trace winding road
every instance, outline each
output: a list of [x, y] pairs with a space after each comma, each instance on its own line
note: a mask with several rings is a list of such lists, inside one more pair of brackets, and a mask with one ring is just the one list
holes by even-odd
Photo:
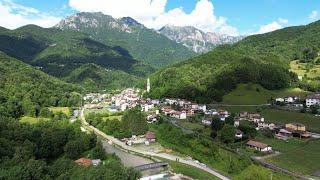
[[112, 142], [115, 147], [125, 152], [130, 153], [141, 156], [141, 157], [160, 158], [166, 159], [168, 160], [175, 161], [179, 158], [179, 162], [183, 164], [189, 165], [207, 172], [213, 175], [222, 180], [230, 180], [229, 178], [223, 175], [216, 170], [208, 167], [208, 166], [201, 165], [191, 160], [185, 159], [185, 158], [169, 154], [163, 153], [156, 153], [144, 151], [138, 149], [131, 146], [126, 145], [125, 143], [112, 136], [107, 135], [98, 129], [93, 126], [92, 126], [86, 122], [84, 112], [86, 108], [86, 104], [81, 110], [80, 114], [80, 118], [83, 126], [92, 130], [95, 134], [99, 136], [108, 142]]

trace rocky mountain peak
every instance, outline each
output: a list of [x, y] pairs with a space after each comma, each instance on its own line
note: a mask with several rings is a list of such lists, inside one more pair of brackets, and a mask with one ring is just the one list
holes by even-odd
[[242, 38], [238, 37], [235, 37], [217, 33], [209, 32], [207, 33], [200, 30], [192, 26], [186, 26], [182, 27], [171, 25], [166, 25], [159, 30], [160, 33], [166, 36], [170, 39], [182, 44], [191, 50], [198, 53], [203, 53], [207, 52], [211, 50], [215, 47], [219, 45], [226, 44], [231, 44], [236, 42], [240, 40]]

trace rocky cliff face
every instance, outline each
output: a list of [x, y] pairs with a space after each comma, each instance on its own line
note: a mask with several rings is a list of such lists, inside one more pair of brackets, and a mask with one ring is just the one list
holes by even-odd
[[230, 36], [222, 34], [214, 33], [206, 33], [194, 27], [190, 26], [180, 27], [168, 25], [165, 26], [159, 30], [160, 33], [166, 36], [170, 39], [182, 44], [189, 49], [197, 53], [203, 53], [207, 52], [211, 50], [215, 47], [219, 45], [226, 44], [231, 44], [236, 42], [242, 39], [244, 37], [239, 36], [239, 37]]

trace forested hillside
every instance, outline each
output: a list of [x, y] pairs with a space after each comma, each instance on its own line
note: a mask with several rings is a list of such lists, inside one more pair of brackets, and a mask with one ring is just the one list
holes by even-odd
[[31, 66], [25, 64], [1, 52], [0, 53], [0, 116], [5, 114], [15, 118], [25, 115], [36, 117], [40, 112], [42, 107], [59, 106], [79, 106], [80, 98], [78, 92], [82, 92], [80, 88], [52, 77], [38, 70]]
[[[74, 71], [84, 65], [90, 63], [98, 65], [108, 70], [109, 73], [105, 73], [103, 78], [108, 78], [100, 83], [100, 86], [93, 86], [98, 89], [91, 88], [87, 90], [101, 90], [99, 87], [114, 87], [115, 83], [119, 85], [115, 87], [128, 87], [125, 85], [132, 85], [134, 81], [133, 79], [149, 74], [155, 70], [152, 67], [137, 60], [133, 59], [131, 55], [124, 49], [120, 47], [111, 47], [92, 39], [88, 36], [82, 33], [70, 30], [64, 31], [53, 28], [43, 28], [33, 25], [29, 25], [13, 30], [9, 30], [3, 29], [0, 33], [0, 50], [11, 56], [31, 65], [51, 75], [64, 79], [68, 79], [72, 82], [75, 82], [67, 76], [74, 76]], [[89, 73], [84, 73], [81, 78], [87, 78], [83, 76]], [[122, 78], [126, 75], [132, 78]], [[99, 81], [99, 79], [93, 79], [95, 82]], [[115, 79], [119, 74], [121, 77]]]
[[[76, 123], [70, 124], [67, 119], [59, 114], [53, 114], [48, 107], [57, 106], [79, 106], [81, 97], [78, 93], [82, 90], [77, 87], [50, 76], [40, 71], [35, 68], [9, 56], [0, 51], [0, 159], [0, 179], [33, 179], [37, 180], [46, 179], [136, 179], [141, 175], [133, 169], [124, 167], [119, 159], [115, 155], [106, 154], [100, 143], [94, 134], [88, 134], [80, 131], [80, 124]], [[81, 157], [86, 157], [94, 159], [99, 159], [105, 162], [95, 167], [90, 167], [86, 168], [78, 165], [73, 161]], [[46, 119], [34, 124], [26, 123], [19, 120], [23, 116]]]
[[313, 59], [318, 53], [320, 49], [320, 20], [305, 26], [300, 26], [290, 27], [274, 31], [266, 34], [256, 35], [250, 36], [235, 44], [231, 49], [236, 51], [247, 55], [252, 56], [264, 54], [272, 54], [278, 56], [282, 60], [287, 62], [297, 59], [311, 58], [312, 55]]
[[124, 87], [134, 87], [140, 78], [137, 77], [124, 72], [123, 71], [107, 69], [102, 67], [95, 64], [85, 64], [71, 72], [70, 75], [63, 79], [68, 82], [78, 84], [85, 88], [86, 90], [91, 91], [106, 89], [107, 90], [120, 89]]
[[196, 54], [182, 45], [175, 42], [162, 35], [156, 31], [148, 28], [128, 16], [120, 19], [116, 19], [110, 16], [99, 13], [94, 13], [82, 12], [71, 16], [61, 21], [56, 27], [65, 30], [71, 29], [90, 34], [95, 40], [102, 42], [111, 46], [120, 46], [128, 50], [131, 55], [136, 59], [140, 60], [155, 67], [161, 67], [185, 60], [195, 55]]
[[[164, 69], [159, 71], [152, 75], [151, 81], [153, 87], [150, 95], [156, 97], [162, 97], [164, 96], [185, 98], [202, 102], [220, 101], [222, 96], [235, 88], [237, 84], [250, 82], [259, 84], [268, 89], [279, 89], [291, 86], [298, 86], [310, 90], [316, 90], [320, 87], [316, 77], [304, 79], [298, 83], [296, 71], [291, 69], [289, 65], [290, 61], [295, 60], [299, 60], [297, 67], [299, 62], [307, 63], [307, 65], [313, 67], [318, 64], [320, 45], [320, 21], [304, 26], [291, 27], [264, 34], [250, 36], [233, 45], [227, 45], [221, 46], [206, 54]], [[308, 68], [303, 70], [308, 72]]]
[[257, 83], [268, 89], [278, 89], [287, 87], [296, 80], [296, 76], [292, 73], [284, 66], [274, 61], [269, 61], [272, 57], [265, 57], [257, 58], [249, 57], [230, 51], [220, 49], [187, 61], [159, 71], [151, 76], [151, 82], [152, 86], [150, 95], [157, 98], [166, 97], [175, 97], [184, 98], [201, 102], [209, 103], [213, 101], [221, 101], [222, 96], [227, 93], [236, 88], [237, 84], [250, 82]]
[[[2, 42], [0, 46], [0, 49], [10, 55], [18, 59], [36, 66], [42, 67], [44, 71], [50, 74], [60, 77], [66, 76], [73, 70], [85, 63], [93, 63], [109, 68], [130, 72], [135, 72], [135, 65], [141, 63], [134, 59], [124, 50], [118, 47], [114, 48], [108, 46], [102, 43], [93, 40], [88, 36], [82, 33], [74, 31], [63, 31], [56, 29], [47, 29], [32, 25], [28, 25], [12, 31], [5, 31], [0, 33]], [[150, 70], [146, 68], [146, 72], [150, 72]]]

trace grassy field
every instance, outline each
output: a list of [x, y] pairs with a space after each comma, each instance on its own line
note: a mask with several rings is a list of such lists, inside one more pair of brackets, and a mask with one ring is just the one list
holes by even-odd
[[198, 129], [203, 129], [204, 126], [198, 123], [193, 123], [189, 122], [186, 120], [179, 120], [178, 122], [179, 124], [187, 129], [195, 130]]
[[122, 115], [116, 115], [112, 116], [113, 115], [106, 117], [105, 117], [102, 119], [106, 121], [111, 120], [119, 120], [119, 122], [122, 118]]
[[293, 147], [293, 149], [287, 151], [285, 146], [279, 148], [283, 149], [284, 153], [283, 153], [278, 156], [268, 159], [268, 161], [277, 165], [281, 167], [283, 167], [290, 170], [294, 172], [297, 172], [308, 175], [312, 175], [315, 172], [320, 170], [320, 143], [319, 139], [318, 141], [309, 141], [308, 143], [304, 143], [300, 146], [296, 148], [294, 142], [291, 148]]
[[91, 113], [97, 113], [106, 114], [110, 114], [110, 111], [107, 109], [86, 109], [84, 113], [86, 114], [84, 115], [87, 115]]
[[62, 112], [63, 113], [69, 117], [71, 116], [71, 112], [69, 108], [70, 107], [51, 107], [48, 109], [54, 113]]
[[290, 62], [290, 70], [296, 73], [298, 76], [305, 77], [308, 79], [312, 79], [320, 76], [320, 65], [314, 65], [310, 63], [302, 63], [297, 60]]
[[273, 150], [278, 151], [282, 153], [286, 153], [294, 151], [299, 148], [304, 146], [309, 143], [308, 140], [296, 138], [291, 138], [287, 140], [289, 141], [280, 140], [276, 138], [268, 138], [262, 135], [258, 135], [255, 139], [260, 142], [262, 142], [268, 144], [272, 146]]
[[[261, 112], [260, 112], [263, 117], [264, 117], [266, 122], [271, 122], [284, 125], [283, 124], [296, 122], [301, 123], [307, 126], [307, 130], [316, 132], [320, 133], [320, 117], [317, 117], [311, 114], [305, 113], [294, 112], [264, 108], [260, 108]], [[220, 106], [219, 108], [225, 109], [233, 113], [238, 113], [242, 111], [256, 112], [257, 111], [257, 107], [246, 107], [238, 106], [226, 107]]]
[[315, 117], [314, 115], [310, 114], [295, 112], [284, 111], [271, 109], [265, 109], [267, 110], [262, 110], [261, 114], [264, 116], [267, 122], [272, 122], [282, 124], [288, 123], [295, 122], [301, 123], [307, 126], [307, 129], [311, 131], [320, 132], [320, 117]]
[[276, 97], [293, 96], [298, 96], [303, 97], [310, 93], [297, 88], [292, 88], [273, 91], [267, 90], [262, 87], [262, 86], [255, 84], [239, 84], [236, 89], [231, 92], [223, 97], [222, 105], [223, 104], [233, 104], [237, 105], [244, 104], [244, 105], [251, 104], [264, 104], [268, 103], [271, 97], [276, 98]]
[[274, 172], [269, 169], [264, 168], [260, 166], [252, 165], [248, 167], [238, 175], [232, 178], [235, 180], [271, 180], [269, 179], [278, 180], [292, 180], [293, 178], [285, 174], [279, 173]]
[[51, 120], [47, 118], [38, 118], [26, 116], [25, 116], [21, 118], [19, 122], [21, 123], [36, 124], [41, 122]]
[[206, 172], [188, 165], [183, 164], [168, 160], [162, 159], [162, 161], [167, 162], [173, 170], [176, 173], [185, 175], [195, 179], [199, 179], [214, 180], [219, 179], [214, 176]]

